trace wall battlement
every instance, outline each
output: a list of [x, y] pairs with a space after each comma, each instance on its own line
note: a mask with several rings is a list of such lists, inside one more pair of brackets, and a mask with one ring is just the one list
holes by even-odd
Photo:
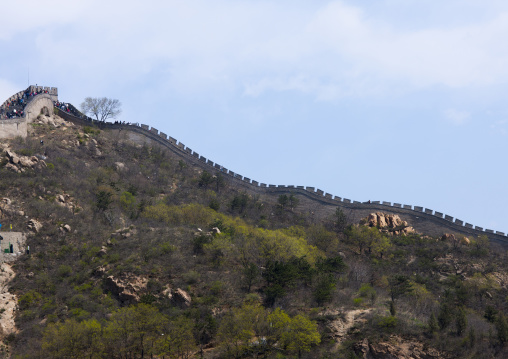
[[[240, 186], [260, 194], [299, 194], [307, 199], [310, 204], [318, 202], [328, 208], [328, 212], [337, 207], [349, 211], [350, 215], [357, 220], [373, 211], [381, 211], [401, 215], [411, 219], [410, 223], [416, 229], [423, 228], [428, 234], [439, 235], [439, 231], [446, 230], [466, 235], [486, 235], [492, 240], [508, 247], [508, 236], [503, 232], [483, 228], [463, 221], [446, 214], [423, 207], [384, 201], [361, 202], [333, 195], [315, 187], [305, 186], [267, 184], [254, 180], [232, 171], [199, 154], [176, 139], [156, 129], [145, 124], [130, 124], [98, 122], [82, 114], [73, 106], [68, 104], [74, 114], [59, 111], [59, 115], [66, 120], [82, 125], [96, 125], [101, 128], [109, 129], [128, 130], [143, 135], [147, 138], [164, 146], [179, 156], [200, 167], [223, 175]], [[42, 106], [47, 106], [50, 101], [58, 101], [58, 91], [56, 87], [29, 86], [27, 90], [21, 91], [9, 98], [2, 106], [7, 102], [19, 99], [27, 92], [43, 92], [31, 98], [34, 103], [31, 116], [36, 117], [35, 113], [40, 106], [34, 100], [39, 97]], [[12, 138], [13, 133], [19, 135], [20, 131], [26, 131], [27, 118], [18, 118], [10, 120], [0, 120], [0, 138]], [[9, 131], [10, 127], [16, 126], [16, 131]], [[10, 137], [2, 137], [3, 133]]]
[[[339, 197], [310, 186], [281, 185], [267, 184], [245, 177], [228, 169], [217, 163], [200, 155], [179, 141], [145, 124], [138, 124], [100, 123], [84, 116], [80, 118], [66, 113], [61, 115], [66, 120], [85, 125], [95, 124], [102, 128], [130, 130], [144, 135], [148, 138], [162, 145], [196, 165], [204, 169], [222, 174], [237, 184], [259, 193], [294, 194], [299, 194], [306, 197], [311, 201], [339, 208], [357, 213], [352, 216], [359, 220], [361, 216], [366, 216], [373, 211], [381, 211], [400, 215], [411, 218], [414, 229], [424, 228], [426, 233], [433, 235], [440, 235], [438, 230], [444, 230], [470, 236], [486, 235], [492, 240], [508, 247], [508, 237], [505, 233], [472, 225], [449, 215], [419, 206], [381, 201], [361, 202]], [[440, 229], [433, 231], [433, 226]]]
[[[52, 111], [54, 101], [58, 101], [58, 89], [54, 87], [33, 86], [33, 85], [24, 90], [19, 92], [9, 97], [0, 107], [0, 138], [13, 138], [19, 136], [23, 138], [27, 136], [27, 124], [29, 123], [40, 114], [43, 109], [49, 113]], [[23, 113], [23, 117], [16, 117], [9, 119], [3, 119], [6, 113], [13, 107], [8, 104], [15, 103], [22, 98], [24, 102]], [[30, 96], [26, 94], [32, 94], [37, 92], [37, 95]]]

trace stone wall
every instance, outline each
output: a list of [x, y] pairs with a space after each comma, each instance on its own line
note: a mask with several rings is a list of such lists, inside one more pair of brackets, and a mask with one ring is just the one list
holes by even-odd
[[26, 118], [26, 123], [31, 123], [35, 119], [36, 119], [39, 114], [43, 113], [52, 114], [54, 106], [53, 103], [52, 96], [48, 94], [42, 94], [34, 97], [27, 105], [24, 110]]
[[[178, 156], [195, 165], [216, 174], [220, 174], [239, 187], [262, 196], [266, 196], [267, 201], [273, 200], [273, 194], [291, 194], [300, 195], [302, 202], [317, 217], [326, 217], [333, 213], [337, 207], [342, 208], [346, 213], [351, 221], [357, 221], [374, 211], [397, 214], [410, 223], [417, 231], [433, 235], [440, 235], [445, 232], [449, 232], [473, 236], [485, 234], [492, 240], [502, 244], [508, 246], [508, 237], [505, 233], [472, 225], [449, 215], [419, 206], [381, 201], [376, 201], [364, 203], [336, 196], [313, 187], [276, 185], [262, 183], [234, 172], [192, 150], [177, 140], [145, 124], [132, 124], [108, 123], [95, 121], [76, 111], [78, 117], [60, 110], [59, 115], [66, 120], [82, 125], [94, 125], [104, 129], [119, 130], [127, 130], [137, 142], [142, 141], [150, 141], [160, 144]], [[38, 95], [25, 107], [25, 113], [30, 112], [28, 121], [24, 118], [13, 120], [0, 121], [0, 138], [11, 138], [17, 136], [26, 136], [26, 123], [37, 116], [45, 107], [52, 106], [52, 101], [58, 100], [58, 92], [56, 88], [31, 87], [31, 90], [49, 89], [47, 94]], [[23, 91], [8, 99], [11, 100], [18, 96], [22, 96]]]
[[18, 136], [25, 138], [27, 135], [27, 124], [26, 120], [23, 116], [22, 118], [17, 118], [5, 120], [0, 120], [0, 139], [10, 139], [14, 138]]
[[199, 154], [175, 139], [170, 137], [154, 128], [144, 124], [122, 124], [104, 123], [78, 118], [69, 114], [64, 114], [63, 117], [67, 120], [81, 124], [96, 125], [104, 129], [121, 130], [127, 130], [136, 142], [144, 141], [158, 143], [188, 162], [216, 174], [220, 174], [239, 187], [262, 196], [268, 201], [273, 201], [274, 195], [285, 194], [291, 194], [300, 195], [301, 204], [307, 208], [318, 218], [325, 218], [333, 214], [337, 207], [343, 209], [351, 221], [356, 222], [373, 212], [382, 212], [392, 214], [397, 214], [410, 223], [417, 231], [431, 235], [439, 236], [445, 233], [455, 233], [470, 236], [486, 235], [493, 241], [508, 246], [508, 237], [505, 233], [488, 229], [484, 229], [448, 215], [443, 217], [443, 213], [419, 206], [389, 202], [385, 201], [361, 202], [335, 196], [313, 187], [276, 185], [261, 183], [227, 169], [221, 165]]
[[20, 136], [24, 138], [27, 136], [27, 123], [31, 123], [39, 114], [43, 113], [48, 114], [52, 114], [53, 108], [53, 101], [58, 101], [58, 91], [56, 87], [30, 86], [25, 90], [21, 91], [9, 97], [0, 107], [6, 108], [7, 102], [17, 101], [18, 99], [23, 98], [24, 92], [35, 92], [40, 93], [33, 97], [29, 98], [27, 103], [23, 111], [24, 113], [23, 117], [0, 120], [0, 139], [11, 139]]

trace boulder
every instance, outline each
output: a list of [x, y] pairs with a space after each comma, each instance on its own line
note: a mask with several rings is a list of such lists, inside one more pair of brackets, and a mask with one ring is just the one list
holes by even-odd
[[27, 157], [23, 156], [19, 158], [19, 162], [21, 166], [29, 168], [29, 167], [33, 167], [34, 163]]
[[148, 280], [146, 278], [133, 275], [134, 274], [124, 274], [119, 277], [109, 276], [104, 280], [104, 285], [106, 290], [111, 292], [123, 305], [127, 305], [134, 304], [138, 302], [142, 293], [146, 291], [147, 284]]
[[441, 238], [442, 241], [456, 241], [456, 238], [454, 234], [445, 233]]
[[121, 162], [115, 162], [115, 167], [117, 171], [122, 171], [126, 169], [125, 164]]
[[97, 257], [104, 257], [107, 253], [107, 248], [104, 246], [102, 246], [101, 250], [99, 250], [98, 254], [97, 252]]
[[42, 224], [38, 221], [34, 219], [31, 219], [28, 223], [27, 228], [32, 231], [38, 233], [42, 228]]
[[376, 213], [371, 213], [367, 218], [367, 220], [368, 226], [373, 227], [377, 226], [378, 222], [378, 218]]
[[7, 163], [5, 166], [5, 168], [17, 173], [21, 173], [22, 172], [18, 167], [11, 163]]

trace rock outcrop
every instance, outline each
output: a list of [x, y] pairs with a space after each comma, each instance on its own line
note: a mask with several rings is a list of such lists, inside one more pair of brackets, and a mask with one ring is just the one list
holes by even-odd
[[42, 223], [34, 219], [31, 219], [28, 223], [27, 228], [32, 231], [36, 233], [38, 233], [42, 227]]
[[35, 156], [20, 156], [8, 149], [5, 149], [4, 154], [8, 161], [8, 162], [5, 166], [5, 168], [9, 169], [17, 173], [21, 173], [28, 169], [39, 169], [47, 167], [45, 161]]
[[182, 289], [178, 288], [174, 290], [169, 287], [168, 287], [161, 293], [165, 296], [170, 299], [171, 303], [174, 305], [179, 307], [183, 309], [189, 308], [191, 305], [192, 300], [190, 295], [185, 291]]
[[121, 303], [125, 305], [135, 304], [135, 303], [139, 302], [141, 295], [146, 292], [148, 280], [149, 279], [131, 274], [124, 274], [118, 277], [109, 276], [104, 279], [104, 285], [106, 290], [111, 292], [115, 296], [116, 296]]
[[420, 342], [411, 340], [405, 340], [398, 336], [391, 336], [388, 341], [385, 341], [377, 343], [370, 343], [367, 338], [354, 346], [355, 351], [361, 358], [376, 359], [442, 359], [449, 358], [451, 357], [433, 348], [430, 348]]
[[414, 233], [416, 231], [411, 227], [410, 227], [407, 221], [403, 221], [398, 215], [388, 214], [378, 212], [376, 213], [372, 213], [367, 217], [361, 220], [360, 223], [372, 227], [376, 227], [380, 229], [380, 231], [390, 234], [397, 235], [405, 235], [410, 233]]
[[8, 198], [4, 198], [0, 200], [0, 218], [2, 218], [5, 216], [16, 216], [14, 215], [20, 216], [24, 216], [25, 212], [24, 211], [20, 209], [15, 207], [12, 203], [12, 201]]

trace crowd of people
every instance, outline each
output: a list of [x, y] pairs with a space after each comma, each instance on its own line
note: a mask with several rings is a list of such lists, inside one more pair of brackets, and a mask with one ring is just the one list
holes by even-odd
[[[41, 94], [48, 93], [48, 90], [31, 91], [28, 88], [18, 99], [4, 102], [0, 107], [0, 120], [18, 118], [22, 118], [25, 114], [24, 109], [34, 96]], [[53, 101], [53, 105], [61, 111], [91, 122], [99, 122], [85, 115], [79, 111], [71, 104], [58, 101]], [[139, 126], [139, 123], [132, 123], [124, 121], [114, 121], [113, 124], [118, 125], [132, 125]]]
[[31, 99], [37, 95], [45, 93], [47, 94], [49, 92], [46, 90], [41, 90], [37, 92], [37, 90], [33, 91], [27, 89], [22, 96], [15, 100], [3, 102], [5, 103], [0, 106], [0, 119], [10, 119], [23, 117], [25, 113], [24, 110], [26, 106]]
[[57, 101], [53, 101], [54, 107], [58, 108], [58, 109], [68, 113], [71, 113], [75, 115], [76, 117], [75, 111], [72, 111], [70, 107], [69, 108], [69, 103], [65, 103]]

